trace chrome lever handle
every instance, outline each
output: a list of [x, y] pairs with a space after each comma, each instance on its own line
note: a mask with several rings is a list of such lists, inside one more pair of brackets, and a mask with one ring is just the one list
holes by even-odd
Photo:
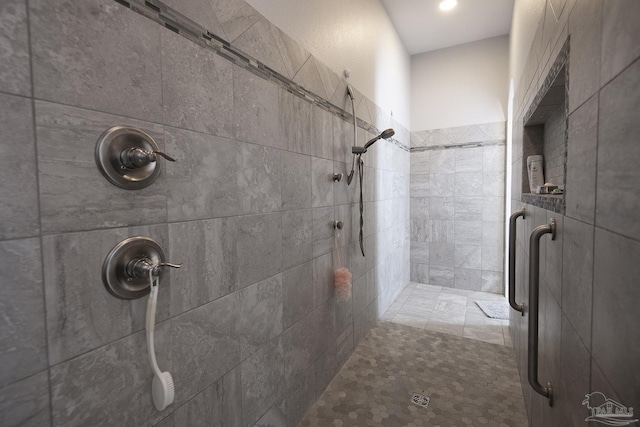
[[[176, 162], [176, 160], [165, 153], [158, 151], [153, 151], [152, 154], [155, 154], [159, 155], [165, 159], [172, 162]], [[176, 268], [180, 268], [178, 267], [173, 267]]]
[[157, 154], [169, 161], [175, 162], [176, 160], [164, 153], [159, 151], [150, 151], [137, 147], [130, 147], [123, 150], [120, 154], [120, 161], [123, 167], [127, 169], [135, 169], [144, 167], [149, 164], [157, 161]]

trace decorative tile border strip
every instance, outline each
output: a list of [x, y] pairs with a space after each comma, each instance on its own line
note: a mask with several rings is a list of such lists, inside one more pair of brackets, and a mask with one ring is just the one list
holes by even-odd
[[521, 199], [522, 202], [554, 212], [564, 215], [565, 207], [565, 200], [563, 195], [541, 195], [530, 193], [523, 193]]
[[427, 146], [411, 147], [409, 152], [433, 151], [437, 150], [450, 149], [454, 149], [461, 148], [459, 149], [480, 147], [487, 146], [494, 146], [505, 145], [505, 140], [494, 140], [492, 141], [486, 141], [470, 143], [456, 144], [441, 145], [431, 146]]
[[[195, 22], [157, 0], [113, 0], [116, 2], [154, 21], [197, 44], [216, 53], [236, 65], [254, 74], [279, 86], [290, 93], [346, 121], [353, 121], [353, 115], [300, 85], [247, 54], [236, 48], [226, 41]], [[377, 136], [380, 132], [376, 127], [356, 116], [358, 127]], [[387, 140], [405, 151], [409, 151], [409, 146], [394, 138]]]

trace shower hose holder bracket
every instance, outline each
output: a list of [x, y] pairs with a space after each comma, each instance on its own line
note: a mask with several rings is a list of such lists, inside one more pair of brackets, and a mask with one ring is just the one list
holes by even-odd
[[161, 277], [163, 267], [179, 268], [183, 265], [165, 262], [165, 253], [161, 245], [151, 238], [142, 236], [134, 236], [126, 239], [118, 243], [109, 253], [105, 259], [102, 270], [102, 279], [106, 290], [116, 298], [130, 300], [142, 297], [150, 293], [150, 274], [154, 277]]

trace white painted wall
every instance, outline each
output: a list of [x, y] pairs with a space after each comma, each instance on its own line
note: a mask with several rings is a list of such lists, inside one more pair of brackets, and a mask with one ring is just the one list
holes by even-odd
[[509, 36], [502, 36], [411, 56], [411, 130], [415, 131], [463, 126], [506, 120], [509, 83], [508, 77], [509, 67]]
[[248, 0], [246, 1], [273, 23], [303, 46], [317, 58], [340, 75], [345, 68], [351, 69], [350, 83], [359, 91], [372, 100], [386, 111], [392, 111], [395, 119], [409, 129], [410, 125], [410, 58], [386, 12], [379, 0], [324, 0], [320, 1], [302, 0]]

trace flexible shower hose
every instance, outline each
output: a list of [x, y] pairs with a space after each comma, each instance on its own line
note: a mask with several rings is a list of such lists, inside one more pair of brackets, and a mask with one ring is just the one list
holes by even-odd
[[360, 223], [359, 238], [359, 242], [361, 250], [363, 257], [365, 256], [364, 250], [363, 237], [363, 212], [364, 208], [363, 203], [363, 188], [364, 180], [363, 182], [364, 174], [364, 162], [361, 158], [361, 154], [358, 157], [358, 166], [360, 185], [360, 203], [359, 207], [360, 213]]

